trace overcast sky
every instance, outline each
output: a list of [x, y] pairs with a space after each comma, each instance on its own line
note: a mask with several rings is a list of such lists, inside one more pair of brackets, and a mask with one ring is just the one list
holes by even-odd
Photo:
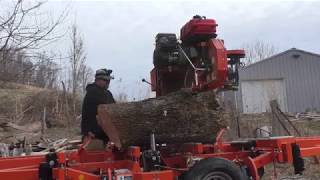
[[[71, 2], [61, 1], [50, 1], [45, 5], [56, 11], [62, 10], [65, 5], [69, 5], [72, 9], [70, 15], [69, 21], [76, 21], [83, 35], [85, 41], [88, 59], [87, 64], [94, 69], [105, 67], [113, 69], [116, 80], [122, 79], [122, 83], [113, 82], [111, 90], [115, 93], [124, 89], [129, 96], [139, 98], [148, 86], [140, 82], [142, 78], [149, 79], [149, 73], [152, 68], [152, 57], [154, 46], [154, 37], [159, 32], [171, 32], [179, 35], [179, 30], [193, 15], [197, 14], [215, 19], [219, 25], [217, 30], [218, 38], [225, 40], [225, 44], [228, 49], [239, 48], [244, 44], [253, 42], [259, 40], [271, 43], [281, 51], [294, 47], [320, 54], [320, 2], [312, 1], [225, 1], [157, 1], [125, 1], [75, 1]], [[66, 50], [68, 43], [62, 43], [56, 46]]]

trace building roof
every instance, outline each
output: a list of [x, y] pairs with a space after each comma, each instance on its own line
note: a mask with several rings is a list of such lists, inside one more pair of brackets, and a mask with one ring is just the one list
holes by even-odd
[[242, 69], [250, 68], [248, 67], [256, 66], [256, 65], [261, 63], [267, 61], [274, 59], [276, 57], [292, 52], [299, 52], [307, 54], [318, 57], [320, 58], [320, 54], [318, 54], [307, 51], [295, 48], [290, 48], [292, 49], [289, 49], [285, 51], [274, 55], [267, 58], [251, 64], [247, 66], [246, 66]]

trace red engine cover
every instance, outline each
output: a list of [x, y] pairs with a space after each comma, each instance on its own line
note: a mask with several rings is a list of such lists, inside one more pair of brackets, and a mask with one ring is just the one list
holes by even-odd
[[203, 41], [209, 38], [215, 38], [216, 36], [216, 29], [217, 25], [215, 20], [211, 19], [199, 18], [193, 18], [188, 22], [181, 28], [180, 37], [183, 43], [186, 43], [198, 41]]

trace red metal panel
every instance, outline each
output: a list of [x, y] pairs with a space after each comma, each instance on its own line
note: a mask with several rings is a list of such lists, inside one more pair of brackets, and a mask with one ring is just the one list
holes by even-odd
[[45, 157], [43, 156], [25, 156], [23, 157], [14, 157], [4, 158], [0, 158], [0, 170], [2, 169], [6, 169], [20, 167], [26, 166], [39, 165], [41, 161], [42, 162], [45, 161]]
[[163, 161], [166, 166], [171, 167], [182, 169], [186, 169], [187, 168], [186, 159], [186, 158], [180, 155], [176, 155], [178, 156], [174, 156], [162, 158]]
[[244, 58], [245, 56], [245, 51], [243, 50], [227, 50], [227, 56], [228, 58], [237, 57]]
[[203, 147], [203, 153], [214, 153], [214, 145], [212, 144], [204, 144]]
[[2, 169], [1, 168], [0, 172], [9, 171], [19, 170], [28, 169], [34, 169], [39, 167], [39, 164], [35, 164], [37, 165], [23, 166], [19, 166], [14, 168]]
[[291, 143], [289, 144], [284, 144], [283, 143], [282, 148], [283, 162], [287, 162], [292, 163], [293, 161], [292, 152], [292, 148]]
[[154, 67], [150, 73], [151, 79], [151, 89], [152, 91], [156, 91], [157, 89], [157, 69], [155, 68]]
[[207, 80], [208, 85], [208, 89], [215, 89], [219, 87], [223, 87], [224, 84], [227, 79], [227, 69], [228, 65], [227, 58], [227, 50], [226, 50], [222, 41], [218, 39], [212, 39], [208, 41], [209, 51], [209, 57], [211, 57], [212, 63], [212, 67], [211, 82]]
[[28, 169], [18, 170], [4, 171], [0, 171], [0, 179], [7, 180], [37, 180], [38, 178], [38, 168], [34, 169]]
[[184, 25], [181, 29], [180, 34], [181, 37], [180, 37], [182, 41], [191, 39], [192, 38], [195, 36], [200, 35], [211, 35], [215, 34], [217, 25], [215, 20], [211, 19], [192, 19]]
[[249, 156], [250, 152], [248, 151], [239, 151], [237, 152], [224, 152], [220, 153], [204, 154], [199, 154], [193, 155], [193, 157], [206, 158], [210, 158], [219, 157], [224, 158], [229, 160], [242, 159], [247, 158]]
[[316, 147], [315, 145], [315, 147], [301, 148], [300, 149], [302, 158], [303, 157], [312, 157], [310, 156], [320, 155], [320, 146]]
[[265, 166], [265, 165], [270, 163], [274, 161], [275, 157], [274, 153], [272, 152], [267, 152], [265, 153], [264, 153], [254, 158], [252, 158], [252, 159], [254, 163], [256, 168], [259, 168]]
[[80, 169], [82, 170], [91, 169], [102, 168], [106, 169], [110, 168], [111, 169], [128, 169], [134, 171], [140, 171], [140, 167], [138, 162], [136, 162], [128, 160], [116, 160], [118, 161], [102, 162], [97, 162], [79, 163], [73, 164], [70, 166], [76, 169]]
[[318, 145], [319, 147], [320, 143], [320, 137], [300, 137], [296, 138], [296, 144], [300, 146], [301, 147], [313, 147]]
[[245, 163], [248, 167], [251, 175], [254, 180], [260, 180], [260, 177], [258, 173], [258, 170], [255, 164], [253, 159], [251, 157], [247, 157], [245, 160], [246, 163]]
[[[17, 180], [38, 180], [39, 178], [39, 173], [38, 175], [39, 168], [38, 170], [39, 165], [33, 165], [33, 167], [29, 166], [23, 167], [19, 167], [10, 169], [0, 170], [0, 179]], [[64, 171], [62, 168], [54, 168], [53, 171], [53, 175], [54, 179], [64, 180], [65, 176]], [[17, 166], [19, 165], [18, 163]], [[24, 160], [26, 160], [25, 158]]]
[[53, 172], [56, 172], [56, 176], [58, 180], [66, 180], [66, 174], [65, 167], [61, 167], [59, 168], [55, 171]]
[[204, 149], [203, 148], [203, 144], [199, 143], [186, 143], [184, 144], [183, 145], [183, 150], [184, 152], [188, 152], [194, 154], [202, 154]]
[[162, 171], [156, 171], [140, 173], [135, 173], [133, 177], [134, 180], [174, 180], [175, 178], [175, 173], [171, 170], [166, 170]]
[[276, 148], [281, 149], [283, 144], [288, 144], [295, 143], [295, 138], [293, 137], [278, 137], [280, 138], [264, 139], [257, 139], [256, 142], [257, 147], [268, 148]]
[[182, 157], [184, 156], [178, 155], [177, 156], [163, 157], [162, 159], [165, 165], [169, 167], [182, 168], [187, 168], [186, 165], [186, 158]]
[[96, 175], [82, 171], [70, 168], [66, 168], [66, 172], [67, 178], [69, 180], [101, 180], [101, 177], [98, 175]]
[[73, 154], [73, 157], [77, 160], [79, 159], [80, 162], [100, 162], [104, 161], [109, 160], [109, 161], [115, 159], [116, 154], [111, 151], [86, 151], [82, 149], [79, 152], [79, 154]]

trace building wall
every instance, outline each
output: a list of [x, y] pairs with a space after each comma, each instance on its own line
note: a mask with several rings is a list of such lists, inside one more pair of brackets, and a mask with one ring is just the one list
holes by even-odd
[[270, 112], [271, 110], [270, 105], [270, 101], [275, 100], [277, 100], [279, 106], [282, 110], [282, 111], [286, 112], [288, 111], [287, 106], [287, 99], [284, 82], [283, 79], [272, 79], [270, 80], [251, 80], [243, 81], [241, 82], [242, 102], [242, 108], [244, 113], [251, 113]]
[[[262, 80], [283, 79], [284, 81], [287, 99], [287, 106], [289, 112], [302, 112], [308, 109], [313, 109], [320, 110], [320, 55], [318, 55], [295, 49], [291, 49], [289, 50], [264, 60], [241, 69], [239, 73], [240, 77], [240, 85], [239, 90], [237, 93], [238, 108], [243, 112], [242, 106], [241, 89], [241, 81], [255, 80]], [[224, 95], [226, 99], [232, 100], [233, 96], [231, 92], [225, 92]], [[300, 57], [296, 57], [297, 54]]]

